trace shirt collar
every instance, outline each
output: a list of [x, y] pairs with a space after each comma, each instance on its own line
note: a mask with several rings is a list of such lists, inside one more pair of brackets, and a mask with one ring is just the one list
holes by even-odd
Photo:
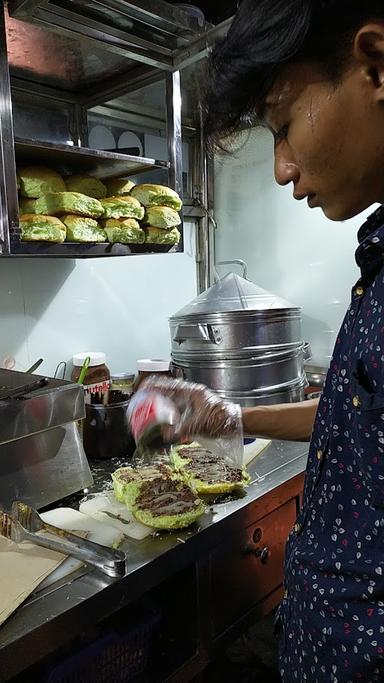
[[361, 271], [362, 278], [371, 280], [379, 271], [384, 263], [384, 205], [381, 205], [374, 213], [369, 216], [367, 220], [361, 227], [358, 233], [358, 237], [359, 245], [356, 251], [355, 256], [356, 262]]

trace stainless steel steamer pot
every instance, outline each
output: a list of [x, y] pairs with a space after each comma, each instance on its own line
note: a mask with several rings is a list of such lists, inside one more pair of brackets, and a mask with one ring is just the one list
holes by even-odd
[[310, 356], [309, 346], [302, 341], [300, 308], [258, 287], [249, 281], [230, 273], [170, 318], [173, 372], [177, 376], [207, 385], [225, 397], [245, 405], [253, 405], [263, 402], [277, 402], [302, 399], [306, 383], [304, 363]]
[[279, 297], [275, 296], [233, 273], [230, 273], [175, 314], [170, 319], [172, 354], [179, 359], [183, 356], [190, 358], [194, 355], [207, 357], [219, 355], [229, 357], [247, 356], [266, 352], [271, 347], [294, 347], [302, 344], [301, 325], [301, 309]]

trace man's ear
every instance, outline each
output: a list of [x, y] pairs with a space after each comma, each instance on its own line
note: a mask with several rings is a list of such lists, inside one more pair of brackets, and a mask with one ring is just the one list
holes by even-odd
[[357, 33], [354, 40], [353, 50], [355, 59], [360, 63], [364, 70], [365, 79], [375, 88], [375, 95], [377, 100], [384, 101], [384, 22], [364, 25]]

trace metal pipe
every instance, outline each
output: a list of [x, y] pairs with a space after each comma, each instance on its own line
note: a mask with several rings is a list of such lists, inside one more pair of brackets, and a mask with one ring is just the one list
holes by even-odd
[[201, 106], [199, 106], [199, 135], [196, 150], [194, 169], [194, 196], [197, 204], [200, 204], [204, 209], [204, 214], [198, 221], [197, 247], [198, 279], [198, 291], [202, 292], [212, 285], [214, 281], [214, 263], [215, 259], [214, 254], [214, 231], [216, 224], [213, 215], [213, 162], [208, 157], [206, 150], [203, 123], [203, 119]]
[[12, 104], [10, 82], [5, 25], [5, 7], [4, 5], [0, 15], [0, 132], [0, 147], [2, 152], [0, 162], [0, 253], [10, 253], [10, 235], [12, 231], [18, 229], [18, 207], [16, 177], [16, 167], [13, 140], [14, 142], [12, 111]]
[[167, 133], [168, 155], [170, 164], [169, 175], [169, 185], [181, 195], [183, 193], [182, 170], [182, 142], [181, 119], [181, 96], [180, 73], [177, 71], [172, 73], [167, 73], [166, 78], [166, 123]]

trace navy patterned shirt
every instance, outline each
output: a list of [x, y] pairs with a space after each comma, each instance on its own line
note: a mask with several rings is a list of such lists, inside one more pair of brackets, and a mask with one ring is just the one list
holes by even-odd
[[280, 670], [284, 683], [373, 683], [384, 681], [384, 208], [380, 207], [360, 229], [356, 260], [362, 275], [353, 289], [351, 301], [339, 334], [315, 421], [310, 447], [302, 508], [287, 543], [285, 565], [285, 594], [279, 610], [280, 638]]

